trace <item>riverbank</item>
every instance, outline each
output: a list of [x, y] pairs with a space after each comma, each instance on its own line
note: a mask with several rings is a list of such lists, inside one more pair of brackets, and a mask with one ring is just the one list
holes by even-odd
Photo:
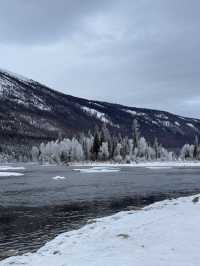
[[[117, 163], [113, 161], [91, 161], [73, 162], [66, 164], [61, 164], [61, 165], [65, 166], [76, 167], [128, 167], [162, 167], [166, 167], [170, 168], [175, 167], [200, 167], [200, 161], [194, 161], [190, 160], [186, 161], [180, 160], [176, 160], [174, 161], [140, 161], [128, 163], [120, 162], [122, 163]], [[30, 165], [41, 165], [45, 167], [51, 167], [59, 165], [60, 164], [55, 164], [45, 163], [42, 164], [38, 162], [26, 162], [28, 163], [18, 162], [9, 163], [4, 162], [0, 162], [0, 171], [11, 170], [25, 170], [25, 168], [23, 167], [16, 167], [17, 165], [22, 164], [26, 166], [27, 164]]]
[[196, 266], [200, 260], [199, 248], [200, 220], [199, 212], [200, 212], [199, 194], [195, 196], [185, 197], [173, 200], [167, 200], [153, 204], [137, 211], [133, 211], [121, 212], [111, 216], [91, 221], [85, 226], [79, 230], [68, 232], [60, 235], [48, 243], [36, 253], [10, 258], [0, 262], [0, 266], [17, 265], [40, 266], [80, 266], [108, 266], [112, 265], [119, 266], [123, 265], [148, 266], [152, 265], [166, 266], [170, 265], [177, 266]]
[[[128, 164], [126, 163], [105, 162], [87, 162], [73, 163], [69, 165], [76, 168], [73, 170], [75, 170], [86, 173], [103, 172], [115, 172], [119, 171], [119, 168], [122, 167], [143, 168], [151, 169], [153, 170], [160, 169], [181, 168], [196, 168], [200, 167], [200, 161], [141, 161], [139, 162], [132, 162]], [[86, 169], [78, 168], [76, 167], [86, 167]]]

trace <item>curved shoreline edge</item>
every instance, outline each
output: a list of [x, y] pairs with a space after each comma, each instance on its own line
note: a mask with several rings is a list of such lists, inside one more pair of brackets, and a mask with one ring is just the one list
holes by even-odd
[[199, 250], [200, 216], [200, 194], [195, 195], [172, 200], [166, 200], [152, 204], [140, 210], [132, 211], [124, 211], [108, 217], [93, 220], [89, 221], [87, 225], [78, 230], [72, 231], [59, 235], [53, 240], [49, 242], [35, 253], [30, 253], [20, 256], [9, 258], [0, 262], [0, 266], [17, 265], [40, 266], [86, 266], [106, 266], [113, 265], [117, 266], [126, 265], [145, 266], [153, 265], [166, 266], [171, 265], [194, 266], [200, 258]]

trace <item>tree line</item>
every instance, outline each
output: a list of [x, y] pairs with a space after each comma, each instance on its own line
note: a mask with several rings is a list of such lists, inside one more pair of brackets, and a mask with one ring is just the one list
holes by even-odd
[[89, 130], [88, 134], [82, 133], [70, 139], [70, 138], [59, 139], [55, 141], [51, 141], [47, 143], [41, 143], [39, 147], [33, 146], [31, 153], [33, 161], [47, 162], [52, 163], [68, 163], [77, 161], [112, 161], [120, 163], [124, 162], [128, 163], [139, 160], [172, 160], [175, 158], [174, 154], [163, 147], [155, 137], [153, 145], [147, 142], [145, 138], [141, 136], [140, 129], [138, 122], [134, 119], [132, 127], [132, 137], [123, 137], [119, 134], [118, 136], [111, 134], [105, 123], [100, 127], [102, 128], [96, 127], [93, 134]]
[[185, 144], [182, 148], [180, 154], [180, 158], [183, 160], [200, 160], [200, 145], [198, 136], [195, 136], [195, 139], [194, 144]]

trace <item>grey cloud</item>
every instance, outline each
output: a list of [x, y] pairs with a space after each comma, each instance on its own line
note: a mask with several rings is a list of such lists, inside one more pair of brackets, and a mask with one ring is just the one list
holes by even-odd
[[100, 11], [105, 8], [106, 0], [99, 1], [85, 0], [44, 0], [37, 1], [33, 0], [8, 0], [6, 1], [1, 1], [0, 14], [0, 41], [3, 43], [7, 43], [11, 42], [18, 43], [38, 44], [42, 43], [55, 42], [78, 30], [81, 30], [82, 24], [84, 24], [84, 20], [88, 14], [92, 15], [92, 14]]
[[162, 109], [184, 115], [200, 117], [200, 112], [198, 107], [200, 103], [200, 56], [199, 52], [200, 42], [199, 28], [200, 24], [200, 1], [196, 0], [191, 1], [185, 0], [160, 0], [150, 1], [146, 0], [134, 1], [130, 0], [106, 1], [85, 0], [71, 1], [61, 0], [57, 1], [10, 0], [3, 1], [0, 11], [0, 51], [2, 66], [31, 77], [67, 93], [78, 96], [115, 102], [141, 107], [148, 107], [156, 109]]

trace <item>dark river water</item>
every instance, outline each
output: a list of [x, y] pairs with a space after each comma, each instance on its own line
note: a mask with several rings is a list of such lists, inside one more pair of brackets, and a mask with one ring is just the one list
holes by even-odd
[[[107, 215], [125, 209], [129, 206], [143, 206], [163, 199], [192, 194], [200, 191], [200, 168], [188, 168], [154, 169], [125, 167], [121, 167], [119, 172], [99, 173], [83, 173], [78, 171], [74, 171], [73, 167], [55, 166], [45, 166], [30, 164], [16, 166], [24, 166], [26, 170], [13, 170], [11, 171], [25, 174], [21, 176], [0, 177], [0, 259], [13, 255], [36, 250], [58, 234], [69, 230], [76, 229], [83, 225], [90, 219]], [[65, 177], [65, 179], [54, 180], [55, 175]]]

